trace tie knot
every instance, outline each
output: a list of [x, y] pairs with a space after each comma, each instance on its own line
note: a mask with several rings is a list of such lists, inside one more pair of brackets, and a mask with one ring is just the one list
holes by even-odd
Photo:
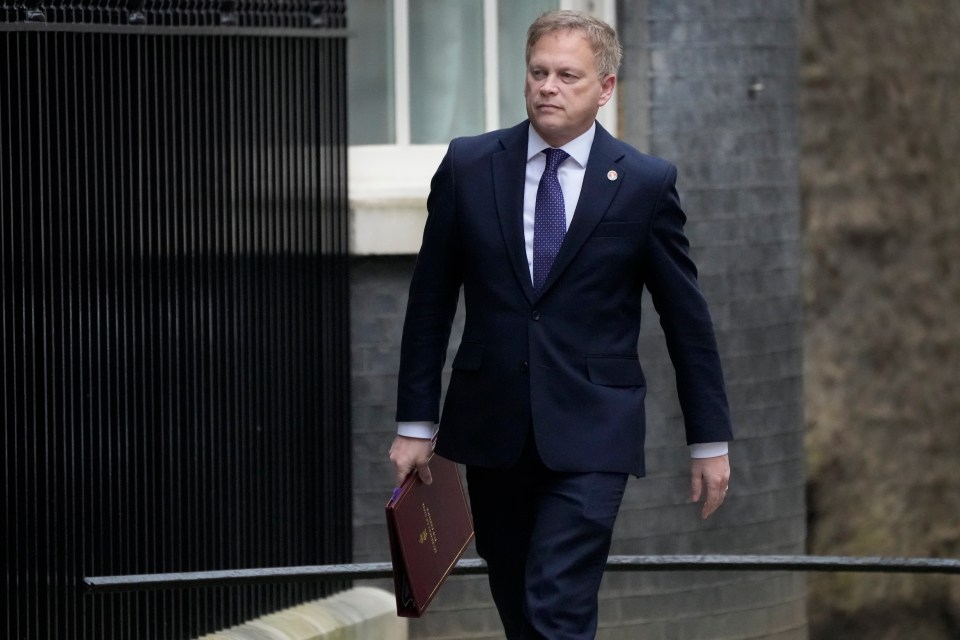
[[546, 155], [546, 171], [556, 172], [558, 167], [569, 155], [564, 150], [555, 148], [547, 148], [544, 152]]

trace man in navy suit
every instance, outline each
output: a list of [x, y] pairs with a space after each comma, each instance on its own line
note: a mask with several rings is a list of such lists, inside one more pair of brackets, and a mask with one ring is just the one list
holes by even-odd
[[[668, 344], [692, 456], [692, 501], [705, 497], [701, 513], [706, 518], [723, 502], [729, 480], [727, 445], [733, 435], [713, 327], [683, 230], [685, 220], [675, 187], [676, 168], [614, 139], [595, 121], [598, 110], [613, 94], [621, 53], [614, 31], [603, 22], [581, 12], [557, 11], [542, 15], [528, 30], [525, 96], [529, 120], [509, 129], [453, 140], [432, 181], [423, 240], [411, 284], [402, 341], [398, 396], [398, 434], [389, 452], [399, 481], [414, 469], [429, 483], [428, 460], [435, 431], [437, 453], [465, 465], [479, 553], [488, 563], [490, 587], [508, 638], [592, 638], [597, 627], [597, 595], [627, 477], [643, 475], [645, 382], [637, 351], [643, 288], [650, 292]], [[465, 305], [465, 324], [440, 418], [441, 373], [461, 286]]]

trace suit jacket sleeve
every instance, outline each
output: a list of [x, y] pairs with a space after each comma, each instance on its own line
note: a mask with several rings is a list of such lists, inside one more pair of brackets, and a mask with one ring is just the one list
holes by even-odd
[[675, 185], [677, 169], [671, 165], [665, 175], [653, 217], [644, 267], [644, 279], [660, 318], [670, 356], [675, 370], [678, 396], [683, 413], [688, 444], [733, 440], [730, 416], [714, 329], [707, 305], [697, 282], [697, 270], [689, 254], [689, 242], [683, 230], [686, 218], [681, 208]]
[[452, 169], [454, 149], [457, 141], [453, 140], [449, 147], [431, 182], [431, 188], [427, 203], [428, 213], [421, 247], [410, 286], [401, 344], [401, 359], [398, 380], [397, 422], [428, 421], [439, 422], [439, 403], [441, 391], [441, 377], [453, 320], [457, 307], [462, 279], [461, 252], [457, 244], [454, 173]]

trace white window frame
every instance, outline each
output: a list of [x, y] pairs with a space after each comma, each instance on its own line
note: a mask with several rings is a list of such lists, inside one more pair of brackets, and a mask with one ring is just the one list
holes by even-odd
[[[411, 144], [408, 0], [392, 0], [395, 47], [394, 55], [395, 119], [396, 143], [383, 145], [353, 145], [348, 148], [348, 192], [350, 203], [350, 249], [353, 254], [362, 255], [385, 254], [414, 254], [418, 251], [424, 222], [429, 183], [447, 148], [447, 144]], [[499, 122], [499, 70], [497, 32], [498, 2], [512, 0], [483, 0], [484, 30], [484, 79], [485, 125], [487, 131], [514, 124]], [[615, 0], [560, 0], [561, 8], [590, 12], [616, 27]], [[616, 91], [613, 97], [600, 111], [597, 119], [610, 131], [617, 132]], [[515, 46], [522, 47], [525, 43], [519, 42]]]

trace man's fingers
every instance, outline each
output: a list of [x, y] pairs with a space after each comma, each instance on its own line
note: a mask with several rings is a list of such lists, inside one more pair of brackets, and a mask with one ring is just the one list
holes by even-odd
[[420, 478], [423, 483], [428, 485], [432, 483], [432, 475], [428, 464], [425, 462], [422, 464], [417, 466], [417, 471]]
[[723, 501], [723, 495], [721, 491], [712, 487], [708, 487], [707, 498], [704, 502], [701, 514], [704, 519], [708, 517], [720, 507]]
[[393, 451], [391, 449], [391, 454], [390, 458], [394, 465], [395, 474], [396, 478], [395, 485], [400, 486], [405, 478], [413, 467], [394, 459]]
[[433, 481], [428, 464], [432, 449], [432, 444], [430, 440], [406, 437], [397, 435], [389, 451], [389, 458], [394, 465], [396, 478], [396, 486], [400, 486], [411, 471], [416, 469], [421, 479], [428, 484]]
[[702, 489], [702, 476], [697, 473], [693, 473], [691, 477], [691, 502], [697, 502], [700, 500]]
[[399, 487], [403, 482], [411, 469], [407, 468], [405, 470], [397, 466], [396, 474], [396, 478], [395, 485]]
[[721, 506], [725, 500], [729, 486], [729, 479], [724, 477], [711, 482], [707, 481], [707, 496], [702, 509], [702, 518], [707, 518]]
[[728, 457], [725, 455], [712, 458], [695, 459], [692, 463], [691, 485], [692, 489], [692, 502], [698, 502], [705, 490], [706, 495], [701, 511], [702, 518], [707, 518], [721, 506], [724, 501], [729, 485], [730, 474]]
[[396, 476], [396, 486], [400, 486], [411, 472], [415, 470], [422, 481], [428, 485], [432, 483], [432, 475], [428, 463], [424, 463], [421, 465], [411, 465], [401, 470], [398, 468]]

